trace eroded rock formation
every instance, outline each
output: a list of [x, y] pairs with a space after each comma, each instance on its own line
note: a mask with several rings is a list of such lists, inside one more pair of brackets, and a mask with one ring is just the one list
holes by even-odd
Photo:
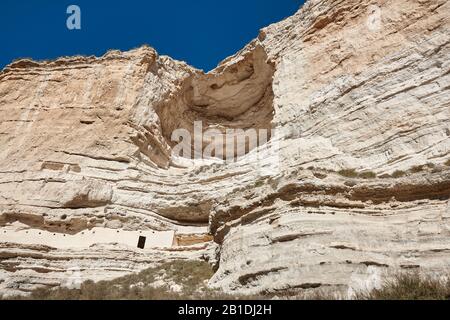
[[[148, 259], [171, 259], [174, 251], [186, 258], [207, 257], [216, 261], [217, 271], [209, 285], [242, 293], [292, 291], [324, 287], [347, 288], [356, 277], [364, 278], [369, 269], [390, 270], [416, 268], [440, 272], [450, 267], [450, 137], [450, 4], [447, 0], [353, 1], [309, 0], [294, 16], [261, 30], [259, 37], [208, 74], [157, 53], [147, 46], [126, 52], [111, 51], [102, 57], [73, 57], [44, 62], [18, 60], [0, 72], [0, 173], [0, 226], [7, 228], [14, 224], [53, 232], [73, 234], [99, 227], [133, 230], [175, 231], [177, 242], [188, 246], [142, 252], [111, 246], [90, 248], [83, 266], [89, 266], [89, 257], [105, 260], [120, 255], [113, 265], [125, 263], [124, 273], [141, 269]], [[50, 285], [39, 270], [46, 270], [54, 284], [61, 280], [73, 253], [63, 250], [25, 247], [6, 242], [0, 249], [0, 291], [28, 291], [30, 283]], [[270, 139], [231, 161], [223, 161], [219, 151], [214, 159], [173, 157], [172, 131], [182, 129], [193, 132], [194, 121], [202, 121], [204, 130], [216, 129], [224, 135], [227, 129], [273, 129]], [[59, 271], [51, 262], [53, 257], [57, 257]], [[89, 275], [88, 267], [80, 272]], [[21, 286], [24, 277], [30, 282]], [[207, 142], [200, 141], [202, 151]], [[113, 276], [106, 270], [103, 277]], [[103, 278], [99, 271], [94, 278]]]

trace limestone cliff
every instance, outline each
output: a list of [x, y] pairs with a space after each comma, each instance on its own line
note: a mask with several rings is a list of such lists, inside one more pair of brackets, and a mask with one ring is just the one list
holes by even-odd
[[[450, 267], [450, 73], [450, 3], [445, 0], [351, 0], [309, 0], [294, 16], [263, 29], [255, 40], [208, 74], [144, 47], [126, 52], [111, 51], [102, 57], [74, 57], [42, 62], [18, 60], [0, 72], [0, 221], [0, 243], [0, 290], [18, 292], [39, 284], [59, 283], [72, 260], [64, 249], [32, 247], [9, 242], [7, 235], [17, 229], [38, 229], [59, 234], [76, 234], [97, 228], [175, 233], [174, 247], [143, 252], [111, 245], [96, 251], [96, 246], [89, 249], [91, 259], [122, 255], [114, 264], [127, 260], [127, 255], [168, 259], [176, 257], [216, 259], [217, 272], [211, 280], [210, 286], [243, 293], [290, 291], [333, 286], [344, 289], [371, 270], [422, 269], [442, 272]], [[192, 134], [197, 121], [202, 121], [204, 131], [214, 129], [224, 136], [229, 129], [272, 129], [269, 139], [234, 155], [233, 161], [221, 161], [222, 155], [217, 149], [213, 160], [173, 156], [172, 133], [180, 128]], [[121, 272], [137, 271], [145, 264], [130, 262]], [[89, 278], [89, 257], [81, 268]], [[208, 144], [200, 140], [201, 151]], [[54, 259], [66, 261], [55, 266]]]

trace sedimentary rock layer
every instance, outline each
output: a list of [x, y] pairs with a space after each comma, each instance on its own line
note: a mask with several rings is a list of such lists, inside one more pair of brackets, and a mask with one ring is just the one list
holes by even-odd
[[[440, 272], [449, 267], [450, 129], [450, 3], [445, 0], [386, 1], [310, 0], [292, 17], [263, 29], [255, 40], [208, 74], [144, 47], [126, 52], [111, 51], [102, 57], [74, 57], [45, 62], [22, 60], [13, 63], [0, 73], [0, 173], [0, 226], [19, 222], [33, 228], [72, 234], [97, 227], [137, 230], [174, 231], [180, 239], [210, 239], [205, 235], [181, 236], [186, 230], [207, 227], [217, 246], [217, 272], [210, 282], [211, 286], [241, 293], [291, 291], [323, 287], [347, 288], [354, 278], [363, 277], [367, 272], [419, 268]], [[215, 128], [223, 136], [228, 129], [271, 129], [267, 140], [226, 162], [218, 150], [211, 159], [173, 155], [172, 133], [179, 128], [193, 134], [196, 121], [202, 121], [204, 131]], [[13, 268], [5, 269], [4, 279], [12, 279]], [[208, 146], [207, 141], [200, 141], [200, 152]]]

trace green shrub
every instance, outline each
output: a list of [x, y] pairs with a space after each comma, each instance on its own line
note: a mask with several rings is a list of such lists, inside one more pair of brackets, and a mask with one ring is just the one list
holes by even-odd
[[410, 170], [410, 172], [414, 173], [418, 173], [424, 171], [424, 167], [423, 165], [419, 165], [417, 166], [413, 166]]
[[[209, 279], [213, 276], [213, 271], [210, 265], [204, 261], [177, 260], [164, 263], [157, 267], [148, 269], [136, 274], [132, 274], [109, 281], [102, 281], [98, 282], [88, 281], [84, 282], [79, 289], [70, 289], [61, 287], [51, 288], [40, 288], [32, 291], [30, 297], [13, 297], [10, 299], [45, 300], [149, 300], [160, 300], [191, 299], [201, 294], [197, 290], [204, 288], [204, 281]], [[169, 279], [177, 284], [182, 285], [183, 289], [182, 293], [176, 293], [172, 291], [167, 287], [153, 287], [151, 284], [157, 280], [157, 275], [165, 274], [164, 279]], [[211, 291], [211, 296], [215, 296], [216, 292]], [[137, 286], [139, 283], [144, 285]]]
[[377, 177], [376, 173], [375, 173], [371, 171], [366, 171], [359, 173], [354, 169], [343, 169], [338, 172], [338, 174], [344, 177], [351, 178], [352, 178], [373, 179]]
[[421, 275], [418, 273], [404, 273], [394, 276], [391, 280], [386, 280], [380, 289], [375, 289], [368, 292], [363, 292], [356, 295], [356, 300], [450, 300], [450, 278], [444, 279], [439, 279], [434, 277]]
[[428, 163], [424, 165], [413, 166], [409, 171], [412, 173], [418, 173], [426, 170], [426, 168], [431, 169], [432, 169], [432, 172], [439, 172], [442, 170], [436, 164], [430, 163]]
[[256, 188], [261, 187], [265, 184], [265, 181], [261, 180], [258, 180], [254, 185]]
[[[90, 281], [84, 282], [79, 289], [70, 289], [61, 287], [49, 288], [41, 288], [33, 290], [30, 295], [26, 297], [19, 296], [7, 298], [11, 300], [181, 300], [195, 300], [208, 299], [212, 300], [263, 299], [268, 299], [264, 296], [254, 296], [232, 295], [225, 294], [219, 291], [211, 290], [206, 287], [205, 282], [211, 278], [213, 274], [212, 268], [206, 261], [175, 260], [174, 261], [163, 263], [157, 267], [146, 269], [141, 272], [124, 276], [113, 280], [96, 282]], [[164, 274], [164, 281], [172, 281], [177, 284], [182, 286], [182, 291], [178, 293], [171, 291], [168, 286], [158, 287], [151, 286], [155, 281], [161, 278]]]
[[358, 174], [359, 177], [365, 179], [373, 179], [377, 177], [376, 173], [375, 173], [371, 171], [366, 171]]
[[399, 170], [395, 171], [391, 176], [394, 178], [398, 178], [403, 177], [406, 175], [406, 172]]
[[358, 184], [356, 182], [352, 181], [347, 181], [343, 184], [349, 187], [354, 187]]
[[355, 169], [343, 169], [338, 172], [338, 174], [344, 177], [350, 178], [354, 178], [358, 177], [358, 174]]
[[320, 179], [324, 179], [327, 178], [327, 174], [318, 172], [314, 172], [313, 174], [316, 178]]
[[437, 168], [435, 167], [437, 166], [433, 163], [427, 163], [426, 166], [431, 169]]

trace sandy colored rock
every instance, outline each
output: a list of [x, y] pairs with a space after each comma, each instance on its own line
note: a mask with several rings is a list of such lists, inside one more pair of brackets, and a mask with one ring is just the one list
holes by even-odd
[[[150, 258], [161, 259], [174, 253], [217, 260], [217, 271], [209, 285], [231, 292], [252, 293], [302, 290], [331, 287], [347, 290], [355, 280], [394, 270], [419, 269], [440, 273], [450, 267], [450, 167], [446, 164], [450, 157], [450, 9], [448, 0], [353, 1], [309, 0], [295, 15], [261, 30], [257, 38], [208, 74], [144, 47], [126, 52], [110, 51], [102, 57], [74, 57], [45, 62], [18, 60], [0, 72], [0, 226], [5, 228], [19, 222], [29, 228], [71, 235], [98, 227], [123, 228], [129, 231], [174, 232], [177, 238], [198, 247], [186, 252], [174, 245], [173, 250], [140, 255], [143, 262], [123, 269], [125, 273], [141, 268]], [[180, 128], [193, 133], [195, 121], [202, 121], [204, 130], [215, 128], [222, 135], [229, 129], [274, 129], [269, 139], [229, 163], [220, 159], [193, 159], [173, 156], [172, 132]], [[39, 278], [31, 265], [15, 261], [30, 254], [48, 256], [39, 245], [30, 249], [1, 240], [5, 252], [0, 263], [0, 290], [25, 290], [19, 283]], [[90, 247], [89, 254], [108, 265], [129, 263], [131, 249]], [[73, 251], [51, 248], [52, 256], [64, 256], [50, 281], [61, 282], [60, 274], [74, 263]], [[207, 227], [218, 248], [213, 258], [214, 245], [197, 244], [211, 239], [204, 234]], [[101, 272], [92, 275], [87, 266], [80, 273], [97, 280]], [[200, 142], [202, 151], [208, 143]]]

